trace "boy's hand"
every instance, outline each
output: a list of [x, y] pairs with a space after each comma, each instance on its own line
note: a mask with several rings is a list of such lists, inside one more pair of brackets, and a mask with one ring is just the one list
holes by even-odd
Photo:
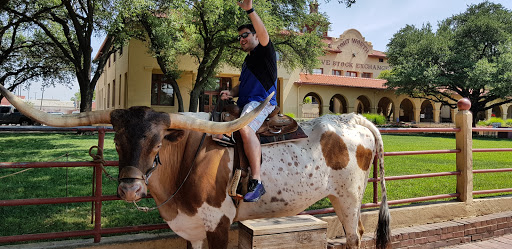
[[220, 96], [221, 100], [226, 100], [232, 98], [231, 93], [229, 90], [224, 90], [220, 92]]
[[237, 2], [237, 3], [240, 7], [246, 11], [252, 9], [252, 0], [242, 0], [241, 2]]

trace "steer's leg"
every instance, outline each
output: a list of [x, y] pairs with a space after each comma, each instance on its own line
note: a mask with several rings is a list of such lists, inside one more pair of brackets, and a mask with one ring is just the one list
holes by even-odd
[[362, 236], [359, 234], [365, 230], [358, 229], [358, 226], [360, 218], [360, 209], [359, 202], [353, 201], [353, 198], [348, 201], [345, 197], [343, 203], [339, 197], [334, 196], [330, 195], [329, 198], [338, 217], [344, 228], [347, 242], [347, 248], [359, 248], [360, 246]]
[[203, 240], [198, 240], [200, 241], [191, 241], [193, 242], [189, 241], [187, 243], [187, 249], [202, 249], [203, 245]]
[[230, 221], [226, 216], [223, 216], [223, 217], [218, 224], [214, 231], [207, 231], [207, 237], [208, 245], [210, 249], [227, 249], [228, 247], [228, 235], [230, 227], [231, 222]]

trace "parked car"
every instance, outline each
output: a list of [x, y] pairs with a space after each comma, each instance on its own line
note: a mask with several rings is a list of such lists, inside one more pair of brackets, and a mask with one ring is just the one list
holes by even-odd
[[46, 112], [53, 115], [64, 115], [64, 113], [62, 112]]
[[8, 124], [16, 125], [18, 124], [23, 126], [30, 125], [37, 125], [39, 124], [35, 122], [12, 106], [2, 105], [4, 106], [0, 106], [0, 124], [5, 124], [10, 125]]

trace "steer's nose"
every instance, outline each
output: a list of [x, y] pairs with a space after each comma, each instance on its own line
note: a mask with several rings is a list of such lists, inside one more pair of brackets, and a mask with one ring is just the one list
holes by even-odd
[[127, 184], [125, 183], [120, 183], [118, 187], [118, 196], [122, 199], [128, 202], [138, 201], [142, 198], [146, 196], [145, 187], [140, 184], [136, 182], [136, 183]]

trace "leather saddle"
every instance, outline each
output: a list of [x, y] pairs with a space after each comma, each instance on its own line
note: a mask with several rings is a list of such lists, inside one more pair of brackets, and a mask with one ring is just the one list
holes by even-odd
[[[295, 132], [299, 127], [298, 123], [292, 118], [285, 115], [279, 113], [280, 109], [277, 105], [274, 110], [269, 115], [261, 126], [256, 133], [259, 136], [269, 137], [283, 135]], [[237, 105], [232, 104], [225, 106], [223, 111], [220, 115], [219, 121], [224, 122], [231, 121], [236, 119], [240, 117], [240, 109]], [[261, 144], [265, 144], [263, 140]]]

